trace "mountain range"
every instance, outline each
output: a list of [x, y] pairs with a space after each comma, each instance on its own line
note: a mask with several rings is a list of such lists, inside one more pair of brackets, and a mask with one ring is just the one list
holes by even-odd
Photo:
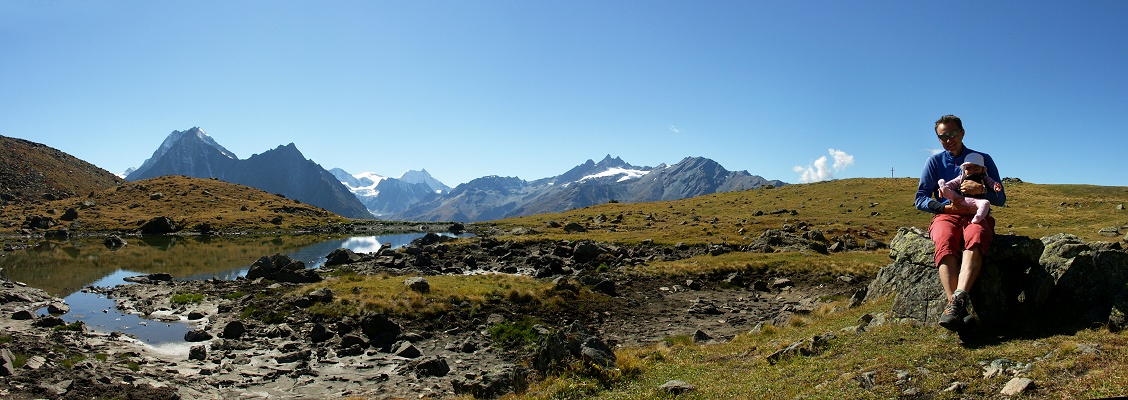
[[758, 176], [744, 171], [729, 171], [713, 160], [701, 157], [688, 157], [672, 165], [662, 164], [656, 167], [635, 166], [609, 154], [599, 162], [589, 160], [557, 176], [528, 181], [515, 177], [485, 176], [451, 188], [434, 178], [425, 170], [409, 171], [397, 178], [383, 176], [369, 172], [353, 174], [338, 168], [327, 171], [301, 154], [293, 143], [241, 160], [210, 137], [201, 129], [197, 127], [184, 131], [173, 131], [150, 158], [125, 178], [130, 181], [165, 175], [183, 175], [202, 178], [215, 178], [264, 190], [320, 207], [346, 217], [420, 221], [452, 221], [471, 222], [569, 210], [614, 201], [630, 203], [680, 199], [719, 192], [737, 191], [769, 186], [778, 187], [787, 183]]
[[125, 180], [133, 181], [167, 175], [181, 175], [199, 178], [215, 178], [232, 183], [253, 187], [322, 208], [342, 216], [352, 218], [373, 218], [364, 205], [335, 177], [319, 165], [305, 158], [293, 143], [275, 148], [242, 160], [212, 139], [208, 134], [197, 126], [185, 131], [173, 131], [156, 151], [141, 166], [127, 175]]

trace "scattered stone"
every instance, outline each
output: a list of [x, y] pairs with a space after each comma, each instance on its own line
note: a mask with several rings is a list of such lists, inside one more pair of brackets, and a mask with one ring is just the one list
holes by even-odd
[[696, 387], [686, 382], [679, 380], [670, 380], [659, 386], [658, 389], [664, 392], [675, 396], [696, 390]]
[[407, 341], [402, 341], [393, 346], [393, 354], [401, 357], [408, 358], [417, 358], [422, 356], [422, 352], [411, 343]]
[[206, 360], [207, 356], [207, 347], [204, 345], [196, 345], [191, 347], [188, 356], [189, 360], [197, 360], [202, 361]]
[[420, 293], [428, 293], [430, 289], [428, 281], [422, 277], [411, 277], [404, 280], [403, 284], [413, 291]]
[[187, 332], [184, 336], [184, 340], [188, 342], [200, 342], [209, 340], [213, 338], [211, 334], [202, 329], [195, 329]]
[[701, 329], [695, 331], [693, 335], [693, 342], [698, 343], [706, 342], [713, 339], [713, 337], [709, 335]]
[[1014, 396], [1025, 392], [1034, 388], [1034, 383], [1032, 379], [1026, 378], [1016, 378], [1009, 380], [1000, 393], [1006, 396]]
[[450, 368], [446, 360], [443, 358], [435, 356], [428, 356], [416, 360], [408, 364], [408, 370], [412, 371], [417, 375], [423, 377], [438, 377], [445, 376], [450, 372]]
[[244, 324], [239, 320], [233, 320], [225, 325], [224, 330], [220, 333], [220, 337], [227, 339], [238, 339], [246, 332], [246, 328]]

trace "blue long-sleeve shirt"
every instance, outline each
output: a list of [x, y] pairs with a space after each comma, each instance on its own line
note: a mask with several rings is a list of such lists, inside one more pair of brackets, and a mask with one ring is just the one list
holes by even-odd
[[[938, 214], [943, 212], [943, 207], [950, 201], [939, 196], [937, 192], [939, 187], [938, 180], [943, 178], [947, 181], [954, 179], [962, 174], [961, 165], [968, 154], [977, 153], [983, 156], [987, 175], [998, 182], [1002, 182], [997, 168], [993, 160], [988, 154], [971, 150], [965, 146], [959, 157], [953, 157], [948, 151], [944, 151], [929, 158], [922, 173], [915, 199], [915, 206], [918, 210]], [[985, 185], [985, 192], [982, 198], [987, 199], [993, 206], [1004, 206], [1006, 201], [1005, 191], [996, 192], [990, 187]]]

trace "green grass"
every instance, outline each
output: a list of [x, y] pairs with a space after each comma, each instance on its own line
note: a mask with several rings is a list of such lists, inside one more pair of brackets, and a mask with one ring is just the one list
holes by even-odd
[[510, 301], [520, 304], [534, 305], [549, 301], [552, 297], [546, 293], [551, 287], [551, 283], [536, 280], [530, 277], [498, 274], [490, 274], [467, 276], [426, 276], [431, 288], [428, 293], [419, 293], [411, 290], [402, 283], [411, 276], [382, 275], [371, 276], [348, 275], [330, 278], [318, 283], [307, 285], [286, 296], [291, 299], [321, 288], [329, 288], [334, 294], [334, 302], [314, 305], [309, 312], [335, 318], [346, 315], [360, 315], [367, 311], [414, 318], [427, 318], [449, 312], [465, 301], [472, 307], [479, 306], [487, 302]]
[[183, 305], [200, 303], [205, 299], [205, 295], [200, 293], [178, 293], [172, 296], [171, 296], [169, 301], [173, 305]]
[[[538, 383], [526, 393], [508, 398], [559, 399], [582, 393], [585, 398], [624, 399], [672, 398], [656, 389], [664, 382], [677, 379], [693, 384], [697, 390], [677, 397], [683, 399], [747, 398], [896, 398], [912, 390], [927, 397], [950, 398], [994, 398], [1014, 373], [988, 379], [983, 378], [983, 364], [1003, 358], [1031, 366], [1021, 375], [1034, 379], [1038, 388], [1029, 397], [1076, 398], [1110, 397], [1128, 393], [1128, 374], [1123, 366], [1128, 350], [1128, 336], [1099, 329], [1032, 339], [1012, 339], [973, 348], [963, 347], [955, 336], [935, 326], [893, 322], [869, 328], [863, 333], [846, 333], [841, 328], [856, 325], [863, 314], [887, 311], [892, 303], [887, 299], [844, 311], [827, 308], [803, 323], [740, 335], [730, 342], [717, 345], [695, 345], [686, 337], [669, 338], [654, 346], [619, 349], [616, 353], [623, 376], [598, 384], [589, 377], [557, 376]], [[836, 335], [817, 355], [786, 357], [774, 365], [765, 360], [768, 355], [794, 342], [829, 332]], [[1102, 352], [1097, 355], [1078, 351], [1078, 343], [1095, 344]], [[956, 381], [968, 383], [962, 394], [943, 392]], [[873, 375], [873, 386], [865, 386], [861, 382], [866, 375]]]

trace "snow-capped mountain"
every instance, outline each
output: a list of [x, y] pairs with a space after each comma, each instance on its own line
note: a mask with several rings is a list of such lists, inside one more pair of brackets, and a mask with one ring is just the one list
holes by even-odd
[[329, 171], [348, 188], [372, 214], [378, 217], [394, 213], [400, 212], [421, 201], [427, 200], [450, 190], [450, 188], [430, 175], [426, 170], [418, 171], [408, 171], [399, 178], [389, 178], [370, 172], [351, 174], [339, 168], [335, 168]]
[[608, 155], [598, 163], [589, 160], [558, 176], [529, 181], [514, 177], [487, 176], [459, 185], [448, 192], [418, 201], [399, 212], [380, 216], [387, 219], [426, 221], [481, 221], [552, 212], [560, 212], [615, 200], [627, 203], [680, 199], [713, 193], [751, 189], [769, 185], [778, 187], [787, 183], [776, 180], [768, 180], [744, 171], [728, 171], [713, 160], [699, 157], [688, 157], [673, 165], [662, 164], [657, 167], [638, 167]]

